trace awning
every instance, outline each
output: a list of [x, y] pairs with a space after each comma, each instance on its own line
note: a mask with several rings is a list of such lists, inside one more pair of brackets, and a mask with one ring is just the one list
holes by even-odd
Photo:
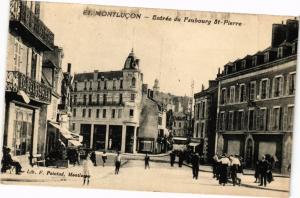
[[49, 122], [52, 126], [59, 130], [62, 136], [64, 136], [64, 138], [69, 139], [73, 139], [73, 135], [72, 137], [71, 132], [64, 128], [63, 128], [57, 124], [52, 122]]
[[189, 143], [189, 146], [191, 146], [195, 147], [201, 144], [199, 143]]
[[67, 141], [73, 145], [71, 146], [82, 146], [82, 145], [79, 141], [75, 140], [69, 140]]

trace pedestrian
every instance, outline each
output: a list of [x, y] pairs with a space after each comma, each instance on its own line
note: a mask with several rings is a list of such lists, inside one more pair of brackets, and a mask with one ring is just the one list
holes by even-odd
[[97, 166], [96, 159], [96, 155], [95, 151], [92, 151], [90, 155], [90, 158], [94, 166]]
[[90, 172], [91, 161], [90, 160], [90, 154], [87, 154], [83, 156], [82, 164], [83, 170], [83, 185], [89, 185], [91, 175]]
[[213, 178], [217, 178], [217, 170], [218, 160], [218, 156], [216, 153], [213, 157], [213, 168], [212, 166], [213, 170]]
[[149, 164], [150, 158], [146, 152], [145, 160], [144, 158], [145, 164], [145, 169], [149, 168], [150, 170], [150, 165]]
[[176, 156], [173, 150], [170, 154], [170, 163], [173, 168], [175, 162]]
[[107, 159], [106, 151], [103, 151], [102, 158], [103, 163], [103, 167], [104, 167]]
[[259, 183], [260, 181], [260, 162], [261, 161], [257, 160], [255, 166], [255, 174], [254, 175], [255, 179], [254, 183]]
[[22, 171], [22, 167], [18, 161], [13, 159], [14, 158], [12, 158], [10, 153], [11, 149], [6, 147], [3, 147], [3, 154], [1, 162], [1, 173], [5, 172], [13, 167], [15, 168], [15, 172], [18, 176], [19, 175], [25, 171]]
[[235, 157], [231, 155], [229, 158], [230, 160], [230, 173], [232, 174], [230, 174], [232, 181], [234, 187], [236, 184], [240, 185], [241, 181], [241, 179], [237, 177], [237, 174], [239, 170], [239, 167], [241, 167], [241, 164], [239, 159], [235, 156]]
[[183, 161], [184, 160], [183, 151], [179, 151], [179, 155], [178, 156], [179, 158], [178, 163], [179, 167], [182, 167]]
[[262, 156], [262, 159], [259, 164], [260, 172], [260, 182], [259, 186], [263, 186], [266, 187], [267, 183], [267, 173], [270, 171], [271, 165], [266, 159], [265, 156]]
[[224, 154], [223, 154], [220, 160], [219, 160], [221, 164], [220, 165], [220, 173], [219, 184], [225, 186], [226, 182], [227, 184], [228, 178], [227, 178], [228, 176], [228, 168], [230, 165], [230, 161], [228, 157]]
[[192, 165], [193, 179], [197, 179], [196, 180], [198, 179], [199, 168], [200, 158], [198, 153], [196, 153], [192, 155]]
[[115, 159], [115, 173], [116, 175], [119, 174], [119, 170], [121, 165], [121, 158], [120, 153], [118, 150], [117, 155]]

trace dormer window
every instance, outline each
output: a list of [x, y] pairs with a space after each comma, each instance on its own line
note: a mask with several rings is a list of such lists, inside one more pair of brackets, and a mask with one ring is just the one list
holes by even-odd
[[242, 68], [246, 68], [246, 60], [243, 60], [241, 64], [242, 66]]
[[92, 81], [90, 81], [90, 85], [89, 89], [92, 90]]
[[252, 66], [256, 66], [257, 64], [257, 56], [253, 56], [252, 59]]
[[106, 91], [107, 87], [107, 80], [105, 80], [104, 83], [104, 88]]
[[87, 81], [85, 81], [84, 84], [84, 90], [87, 90]]
[[297, 48], [296, 41], [294, 44], [293, 42], [292, 49], [292, 54], [296, 54]]
[[132, 79], [131, 86], [134, 87], [136, 86], [136, 78], [134, 76]]
[[100, 81], [98, 81], [97, 88], [99, 91], [101, 89], [100, 85]]
[[267, 53], [264, 53], [264, 63], [270, 62], [269, 61], [269, 52], [265, 52]]
[[283, 47], [279, 47], [277, 51], [277, 58], [282, 58], [283, 56]]
[[123, 89], [123, 80], [121, 78], [120, 83], [120, 89]]

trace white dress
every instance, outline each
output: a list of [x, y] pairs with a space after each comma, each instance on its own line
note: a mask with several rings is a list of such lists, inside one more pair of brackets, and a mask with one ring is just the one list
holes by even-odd
[[90, 164], [88, 159], [84, 159], [86, 160], [83, 160], [83, 175], [86, 176], [90, 177]]

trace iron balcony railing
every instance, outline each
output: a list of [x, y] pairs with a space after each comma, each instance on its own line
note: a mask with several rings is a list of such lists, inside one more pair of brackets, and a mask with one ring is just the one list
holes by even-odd
[[22, 24], [28, 30], [40, 41], [50, 49], [52, 49], [54, 45], [54, 35], [53, 33], [30, 9], [26, 4], [26, 1], [15, 0], [11, 0], [10, 5], [10, 21], [14, 22], [18, 22]]
[[6, 91], [11, 92], [15, 92], [24, 91], [29, 97], [29, 98], [39, 102], [50, 104], [51, 100], [51, 88], [34, 80], [22, 73], [18, 71], [7, 71], [6, 82]]

